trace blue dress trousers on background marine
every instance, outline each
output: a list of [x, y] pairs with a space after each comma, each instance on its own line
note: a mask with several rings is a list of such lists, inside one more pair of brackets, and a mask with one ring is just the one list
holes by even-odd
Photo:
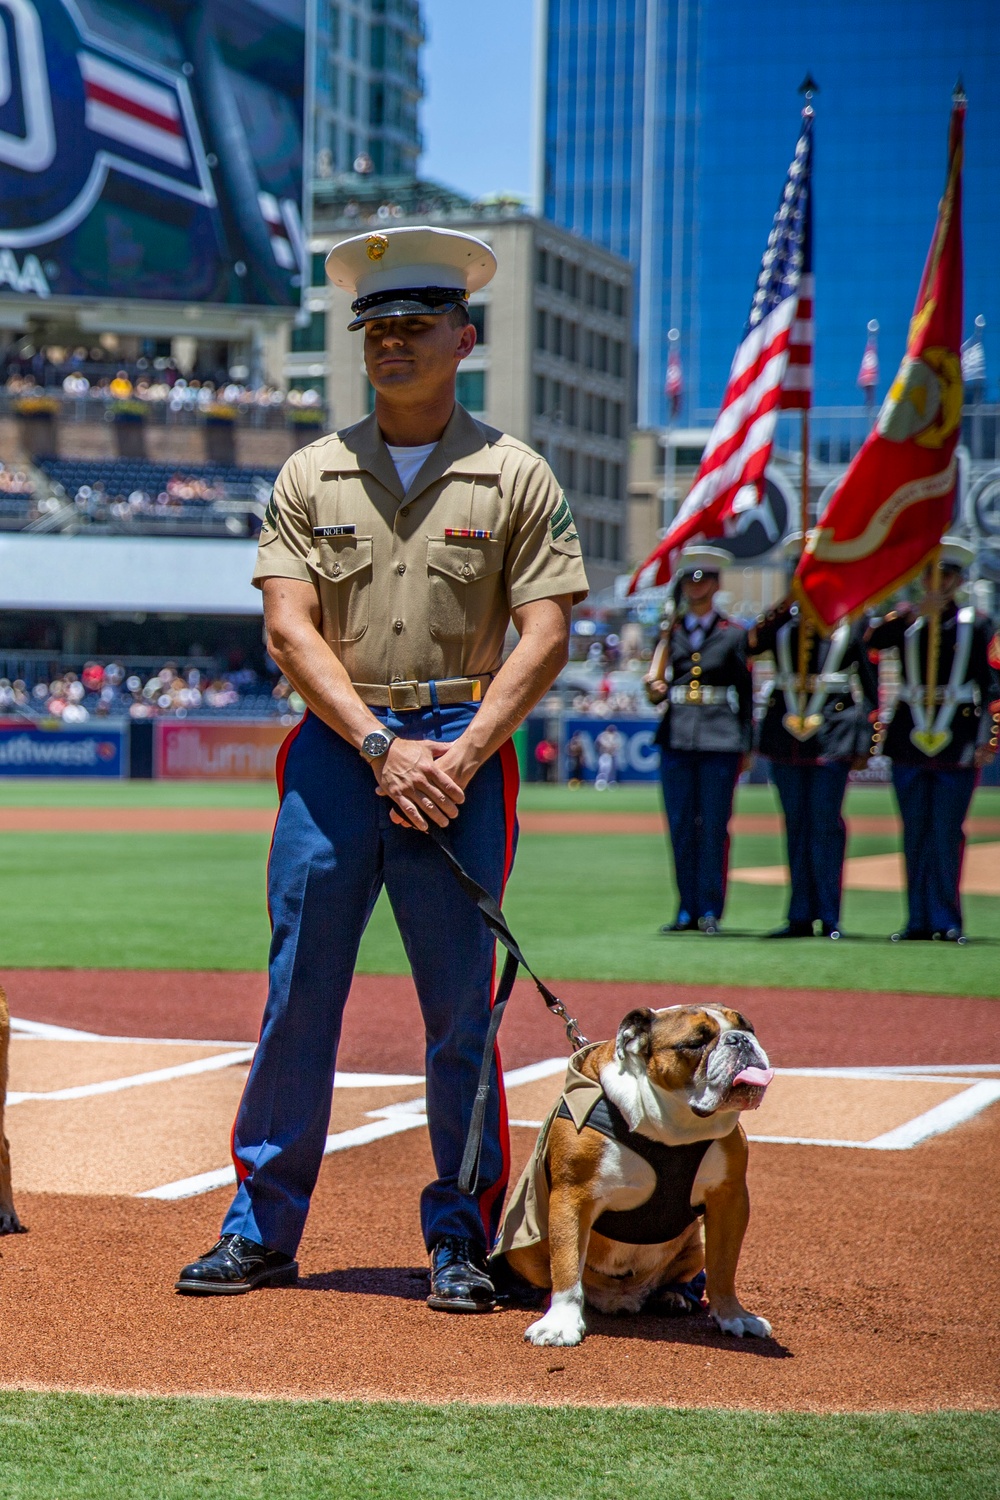
[[752, 684], [744, 653], [745, 631], [723, 615], [713, 612], [692, 628], [683, 617], [672, 621], [665, 645], [666, 707], [654, 738], [660, 749], [660, 774], [679, 897], [677, 918], [666, 930], [715, 932], [723, 911], [726, 894], [730, 821], [735, 790], [743, 758], [750, 748], [752, 721]]
[[963, 825], [979, 775], [974, 763], [977, 745], [997, 749], [998, 717], [990, 707], [1000, 696], [1000, 682], [987, 657], [991, 626], [971, 608], [948, 603], [941, 612], [937, 683], [929, 713], [927, 701], [928, 620], [909, 609], [891, 612], [867, 630], [866, 645], [879, 652], [895, 648], [899, 653], [902, 682], [899, 699], [883, 729], [882, 753], [891, 758], [893, 782], [902, 820], [908, 908], [907, 924], [897, 938], [960, 941], [963, 933], [960, 881], [964, 844]]
[[773, 655], [775, 668], [757, 738], [757, 750], [769, 762], [769, 775], [778, 792], [784, 816], [791, 889], [786, 926], [771, 935], [778, 937], [812, 936], [817, 922], [824, 936], [839, 937], [843, 871], [847, 836], [842, 807], [852, 762], [870, 756], [878, 706], [878, 679], [863, 640], [863, 627], [843, 623], [826, 639], [808, 627], [804, 678], [800, 673], [800, 620], [796, 607], [780, 606], [764, 615], [748, 632], [748, 656]]

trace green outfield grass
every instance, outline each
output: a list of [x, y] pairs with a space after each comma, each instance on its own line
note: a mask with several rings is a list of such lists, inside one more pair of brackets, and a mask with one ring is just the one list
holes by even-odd
[[0, 1397], [0, 1488], [5, 1500], [177, 1500], [271, 1500], [275, 1495], [297, 1500], [594, 1500], [870, 1500], [954, 1500], [995, 1495], [1000, 1481], [1000, 1415], [979, 1413], [802, 1415], [644, 1408], [575, 1408], [343, 1403], [121, 1398], [11, 1393]]
[[[90, 781], [54, 778], [0, 778], [0, 807], [115, 807], [252, 808], [277, 806], [276, 790], [272, 782], [228, 782]], [[662, 813], [662, 803], [658, 784], [624, 784], [600, 794], [591, 787], [572, 788], [524, 782], [521, 787], [518, 806], [526, 811]], [[851, 787], [847, 797], [847, 812], [857, 815], [897, 815], [893, 793], [889, 787]], [[778, 800], [771, 786], [743, 785], [737, 791], [736, 810], [744, 813], [778, 812]], [[979, 788], [973, 801], [972, 816], [1000, 816], [1000, 788]]]
[[[976, 941], [961, 949], [936, 945], [891, 946], [886, 937], [903, 921], [903, 898], [897, 893], [847, 892], [844, 941], [770, 944], [760, 937], [784, 917], [784, 888], [731, 883], [723, 936], [660, 938], [656, 928], [674, 915], [676, 902], [665, 841], [659, 835], [525, 835], [521, 843], [505, 906], [512, 924], [537, 971], [552, 978], [723, 983], [733, 986], [843, 987], [994, 996], [1000, 967], [1000, 898], [966, 898], [967, 930]], [[4, 925], [3, 962], [9, 966], [261, 969], [266, 963], [268, 936], [264, 891], [267, 835], [21, 834], [0, 835], [0, 895]], [[359, 967], [367, 972], [406, 973], [407, 964], [388, 904], [383, 895], [363, 942]], [[779, 864], [783, 854], [778, 836], [738, 835], [733, 840], [733, 866]], [[854, 840], [853, 853], [878, 853], [893, 848], [892, 839], [868, 836]]]

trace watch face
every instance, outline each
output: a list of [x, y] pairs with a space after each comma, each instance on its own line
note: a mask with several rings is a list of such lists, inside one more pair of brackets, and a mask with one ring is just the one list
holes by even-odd
[[378, 758], [386, 753], [391, 742], [390, 737], [383, 733], [376, 731], [366, 736], [362, 745], [362, 755], [371, 760]]

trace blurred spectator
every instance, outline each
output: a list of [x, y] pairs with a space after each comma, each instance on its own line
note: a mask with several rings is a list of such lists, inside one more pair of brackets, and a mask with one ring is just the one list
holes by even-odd
[[539, 769], [539, 779], [544, 782], [550, 783], [556, 780], [556, 775], [558, 756], [558, 746], [546, 737], [544, 737], [537, 744], [534, 752], [536, 763]]
[[28, 717], [57, 718], [68, 724], [83, 724], [92, 716], [142, 719], [165, 716], [182, 718], [192, 714], [239, 714], [256, 717], [278, 717], [289, 722], [304, 711], [304, 702], [283, 677], [273, 689], [249, 667], [210, 675], [191, 665], [183, 669], [175, 662], [169, 662], [152, 675], [128, 672], [123, 664], [88, 662], [79, 673], [69, 669], [61, 671], [48, 682], [39, 681], [29, 689], [23, 681], [0, 680], [0, 713], [21, 713]]
[[34, 487], [30, 475], [22, 466], [6, 464], [0, 461], [0, 494], [15, 495], [32, 495]]
[[566, 750], [568, 777], [568, 784], [572, 787], [578, 787], [583, 783], [585, 767], [585, 747], [583, 739], [579, 733], [575, 733], [566, 745]]
[[595, 739], [595, 750], [597, 754], [597, 770], [595, 782], [595, 790], [604, 790], [617, 784], [617, 761], [624, 742], [623, 737], [614, 724], [609, 724]]

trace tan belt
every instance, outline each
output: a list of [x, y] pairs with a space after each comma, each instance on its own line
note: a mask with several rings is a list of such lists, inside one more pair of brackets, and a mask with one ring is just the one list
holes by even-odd
[[[430, 683], [408, 680], [387, 684], [351, 684], [361, 698], [369, 707], [387, 707], [396, 712], [410, 711], [433, 706]], [[443, 706], [471, 702], [479, 703], [492, 679], [491, 673], [478, 676], [437, 680], [434, 684], [438, 703]]]

